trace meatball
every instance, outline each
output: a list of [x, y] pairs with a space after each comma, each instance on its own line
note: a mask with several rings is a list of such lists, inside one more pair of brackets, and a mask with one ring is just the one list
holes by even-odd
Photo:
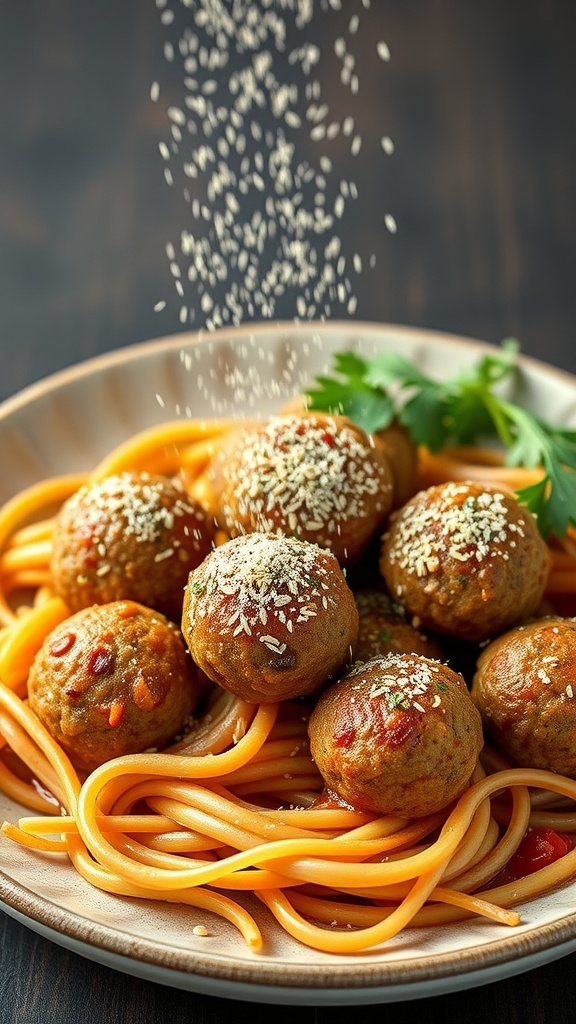
[[550, 562], [548, 549], [537, 528], [534, 516], [516, 500], [513, 494], [485, 484], [448, 482], [419, 492], [391, 517], [382, 547], [380, 569], [389, 590], [418, 626], [478, 643], [530, 617], [535, 613], [544, 594]]
[[359, 614], [359, 629], [357, 642], [354, 651], [356, 660], [365, 661], [391, 653], [410, 653], [421, 654], [433, 659], [441, 659], [443, 655], [442, 648], [436, 639], [417, 629], [407, 620], [404, 611], [385, 590], [373, 588], [354, 590], [354, 595]]
[[232, 536], [256, 531], [294, 536], [331, 550], [344, 566], [357, 560], [390, 511], [393, 494], [392, 475], [383, 447], [347, 418], [320, 414], [277, 416], [258, 426], [237, 432], [216, 456], [211, 473], [221, 526]]
[[[395, 418], [388, 426], [377, 430], [373, 436], [375, 443], [381, 445], [387, 458], [393, 479], [393, 507], [397, 508], [404, 504], [417, 490], [418, 468], [418, 446], [412, 441], [409, 431]], [[296, 414], [301, 415], [316, 414], [308, 408], [307, 395], [297, 395], [284, 404], [281, 410], [282, 415]]]
[[159, 613], [134, 602], [120, 601], [90, 607], [77, 612], [54, 629], [45, 640], [31, 667], [28, 684], [29, 704], [78, 769], [89, 771], [113, 757], [165, 746], [179, 731], [193, 709], [198, 691], [196, 670], [175, 624]]
[[55, 523], [51, 569], [54, 588], [72, 611], [121, 599], [131, 599], [158, 610], [178, 623], [181, 616], [184, 589], [190, 571], [202, 561], [213, 545], [213, 525], [200, 505], [171, 480], [161, 476], [125, 472], [82, 487], [63, 504]]
[[210, 679], [243, 699], [253, 702], [272, 702], [311, 693], [330, 677], [348, 660], [357, 635], [358, 615], [355, 603], [340, 566], [333, 554], [306, 541], [255, 532], [235, 538], [216, 548], [190, 576], [185, 593], [182, 630], [195, 662]]
[[391, 654], [357, 666], [342, 679], [323, 691], [309, 720], [311, 752], [329, 793], [356, 809], [411, 818], [424, 817], [449, 805], [467, 788], [483, 744], [481, 719], [462, 677], [444, 664], [413, 654]]
[[551, 616], [512, 629], [491, 642], [480, 654], [472, 685], [472, 697], [482, 716], [487, 736], [517, 765], [545, 769], [576, 778], [576, 619]]
[[418, 469], [418, 450], [407, 429], [395, 419], [388, 427], [378, 430], [375, 435], [376, 442], [381, 445], [387, 458], [391, 470], [393, 481], [393, 508], [398, 508], [405, 504], [415, 493], [417, 489]]

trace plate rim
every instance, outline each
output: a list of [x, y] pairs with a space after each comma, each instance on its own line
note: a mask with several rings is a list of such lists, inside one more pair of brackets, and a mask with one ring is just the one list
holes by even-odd
[[[141, 357], [151, 357], [163, 351], [167, 352], [185, 346], [230, 340], [247, 335], [268, 334], [272, 331], [289, 331], [297, 335], [313, 331], [334, 333], [338, 331], [383, 332], [425, 341], [436, 341], [459, 348], [463, 345], [475, 349], [480, 353], [498, 350], [498, 344], [474, 337], [427, 327], [413, 327], [407, 324], [356, 320], [300, 321], [277, 320], [245, 324], [212, 330], [183, 331], [151, 338], [87, 357], [50, 373], [24, 386], [0, 402], [0, 421], [48, 393], [98, 372], [129, 363]], [[544, 369], [547, 373], [567, 382], [576, 383], [576, 374], [536, 357], [519, 351], [518, 364], [531, 367], [535, 370]]]

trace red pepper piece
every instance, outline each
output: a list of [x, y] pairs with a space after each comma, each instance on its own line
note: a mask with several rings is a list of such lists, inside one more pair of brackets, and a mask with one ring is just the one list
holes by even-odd
[[557, 832], [551, 828], [539, 827], [528, 831], [521, 841], [517, 850], [510, 860], [507, 866], [507, 871], [512, 879], [518, 879], [530, 874], [539, 869], [553, 863], [568, 853], [572, 848], [572, 842], [568, 835]]

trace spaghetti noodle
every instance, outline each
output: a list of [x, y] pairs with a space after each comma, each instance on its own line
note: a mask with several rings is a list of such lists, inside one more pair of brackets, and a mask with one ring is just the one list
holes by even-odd
[[[205, 711], [188, 735], [166, 750], [115, 758], [83, 778], [26, 703], [26, 684], [30, 666], [45, 638], [70, 612], [51, 589], [50, 559], [53, 512], [82, 484], [127, 469], [179, 476], [189, 492], [210, 509], [211, 494], [205, 467], [230, 427], [230, 422], [172, 422], [137, 435], [110, 453], [90, 474], [46, 480], [15, 496], [0, 512], [0, 789], [33, 812], [3, 826], [3, 835], [27, 848], [68, 856], [78, 873], [92, 885], [115, 895], [183, 903], [219, 915], [235, 925], [252, 951], [264, 950], [264, 939], [254, 919], [232, 894], [253, 892], [285, 931], [311, 948], [345, 955], [381, 944], [407, 926], [441, 925], [477, 915], [511, 927], [521, 920], [514, 906], [567, 882], [576, 872], [576, 848], [551, 864], [513, 882], [498, 879], [529, 827], [540, 824], [576, 833], [576, 781], [543, 770], [512, 768], [487, 747], [465, 794], [444, 811], [417, 820], [366, 813], [323, 800], [323, 783], [309, 752], [306, 716], [301, 706], [290, 702], [256, 706], [215, 688], [207, 691]], [[420, 454], [421, 485], [472, 478], [514, 488], [533, 482], [533, 472], [506, 469], [494, 455], [475, 449]], [[576, 535], [571, 529], [562, 541], [553, 541], [548, 600], [573, 600], [576, 594]]]

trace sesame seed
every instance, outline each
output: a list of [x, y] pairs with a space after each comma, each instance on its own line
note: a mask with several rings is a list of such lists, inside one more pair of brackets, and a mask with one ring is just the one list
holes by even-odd
[[[421, 713], [426, 713], [426, 707], [419, 698], [430, 697], [430, 706], [436, 708], [441, 702], [437, 691], [438, 679], [437, 673], [438, 665], [431, 660], [405, 654], [390, 653], [370, 662], [368, 700], [383, 700], [391, 710], [398, 706], [404, 709], [412, 707]], [[352, 691], [360, 691], [366, 688], [366, 665], [358, 664], [348, 674], [347, 679], [358, 679], [352, 685]]]
[[[350, 156], [359, 156], [365, 140], [355, 126], [355, 98], [360, 90], [360, 60], [353, 50], [363, 15], [355, 11], [348, 19], [346, 38], [339, 22], [336, 36], [321, 48], [310, 38], [310, 27], [323, 19], [323, 39], [336, 12], [345, 10], [341, 0], [283, 0], [282, 4], [252, 2], [225, 4], [211, 0], [166, 0], [160, 9], [160, 20], [165, 33], [164, 58], [182, 67], [181, 97], [168, 107], [167, 139], [158, 143], [167, 187], [182, 188], [191, 225], [185, 225], [170, 260], [181, 324], [198, 321], [208, 329], [245, 320], [275, 317], [279, 303], [299, 320], [320, 319], [357, 312], [358, 300], [347, 277], [333, 267], [326, 248], [334, 236], [335, 222], [349, 216], [361, 193], [353, 181], [346, 194], [338, 194], [337, 163], [331, 153], [341, 133], [350, 139]], [[334, 60], [351, 109], [334, 109], [324, 95], [324, 82], [332, 80]], [[382, 41], [376, 46], [380, 60], [389, 60], [389, 47]], [[150, 98], [156, 103], [161, 93], [159, 81], [151, 85]], [[262, 217], [259, 226], [252, 221], [255, 203]], [[272, 124], [260, 122], [264, 110], [271, 114]], [[260, 147], [254, 152], [246, 140], [254, 139]], [[176, 158], [181, 150], [187, 154], [178, 167]], [[184, 255], [187, 265], [174, 272]], [[183, 28], [181, 6], [187, 8]], [[312, 155], [306, 137], [314, 143]], [[372, 266], [367, 255], [363, 266]]]
[[[316, 545], [304, 543], [294, 538], [283, 538], [261, 533], [240, 536], [215, 549], [193, 573], [189, 585], [189, 602], [188, 615], [191, 628], [198, 619], [217, 611], [224, 597], [233, 599], [230, 606], [234, 609], [228, 621], [228, 626], [238, 622], [234, 635], [253, 635], [261, 643], [276, 654], [282, 654], [287, 646], [271, 630], [276, 622], [292, 632], [295, 623], [306, 621], [317, 613], [317, 606], [322, 598], [321, 585], [329, 573], [325, 559], [334, 557], [324, 552], [321, 560]], [[305, 599], [305, 606], [298, 603]]]
[[507, 540], [513, 526], [523, 535], [522, 526], [512, 521], [502, 493], [488, 490], [471, 495], [467, 484], [448, 483], [436, 492], [432, 501], [428, 491], [419, 492], [396, 521], [394, 539], [389, 552], [390, 562], [421, 578], [437, 572], [443, 558], [447, 557], [479, 569], [486, 558], [505, 557]]
[[243, 431], [241, 447], [241, 473], [229, 462], [223, 466], [223, 478], [231, 483], [234, 503], [232, 508], [224, 499], [222, 513], [229, 526], [233, 526], [238, 515], [259, 523], [264, 530], [274, 531], [278, 516], [293, 533], [300, 527], [312, 533], [324, 531], [327, 535], [335, 531], [334, 524], [365, 517], [368, 513], [370, 500], [383, 488], [389, 488], [379, 465], [374, 463], [370, 446], [364, 446], [352, 430], [345, 426], [341, 427], [330, 416], [320, 421], [315, 416], [307, 417], [304, 430], [301, 416], [280, 416], [271, 418], [257, 431]]
[[[106, 478], [95, 485], [85, 485], [78, 491], [76, 501], [83, 502], [88, 498], [84, 512], [87, 525], [93, 531], [98, 551], [107, 549], [99, 534], [106, 522], [118, 516], [123, 533], [140, 542], [156, 542], [165, 530], [172, 530], [176, 517], [194, 515], [195, 509], [189, 502], [184, 492], [167, 508], [164, 503], [164, 483], [150, 478], [145, 474], [141, 474], [135, 487], [131, 474], [123, 473]], [[170, 557], [174, 551], [171, 547], [155, 557], [159, 560]]]

